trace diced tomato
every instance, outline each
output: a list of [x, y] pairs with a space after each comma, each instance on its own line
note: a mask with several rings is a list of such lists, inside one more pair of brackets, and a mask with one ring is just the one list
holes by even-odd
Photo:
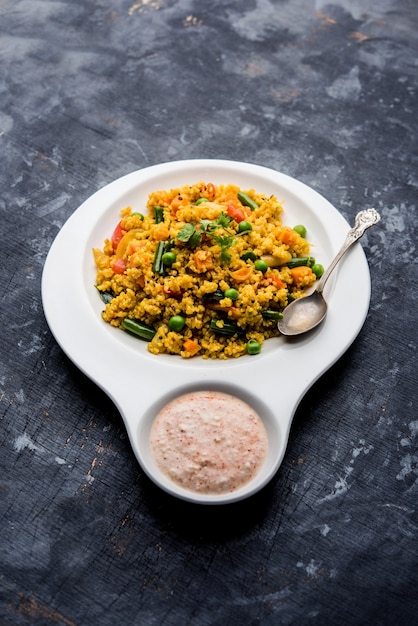
[[244, 211], [244, 210], [231, 204], [227, 204], [227, 215], [233, 219], [238, 223], [245, 220], [246, 219], [246, 215]]
[[113, 248], [115, 251], [119, 243], [123, 237], [126, 231], [122, 230], [121, 222], [119, 222], [114, 230], [113, 234], [112, 234], [111, 239], [113, 246]]
[[117, 258], [112, 264], [112, 271], [117, 274], [124, 274], [126, 270], [126, 264], [125, 260], [121, 258]]

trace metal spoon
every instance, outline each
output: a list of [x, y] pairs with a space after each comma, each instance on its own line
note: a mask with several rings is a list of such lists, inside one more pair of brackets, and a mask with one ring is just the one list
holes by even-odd
[[337, 264], [350, 247], [363, 235], [366, 229], [375, 224], [380, 220], [380, 214], [372, 208], [367, 210], [361, 211], [356, 215], [354, 228], [350, 229], [340, 250], [331, 263], [319, 281], [313, 293], [308, 296], [295, 300], [286, 307], [283, 312], [283, 319], [278, 322], [278, 328], [282, 334], [290, 336], [302, 334], [314, 328], [322, 322], [326, 315], [327, 311], [327, 304], [322, 294], [326, 282]]

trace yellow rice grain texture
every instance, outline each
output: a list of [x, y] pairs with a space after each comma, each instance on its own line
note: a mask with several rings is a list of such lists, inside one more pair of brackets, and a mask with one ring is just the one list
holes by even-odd
[[[214, 185], [201, 182], [193, 185], [152, 192], [141, 216], [128, 207], [122, 209], [117, 240], [109, 234], [102, 248], [93, 250], [97, 270], [96, 287], [103, 294], [109, 294], [111, 298], [102, 312], [103, 321], [120, 328], [123, 319], [137, 320], [152, 327], [157, 331], [147, 347], [152, 354], [172, 354], [187, 358], [196, 355], [202, 358], [225, 359], [245, 355], [247, 342], [253, 338], [261, 344], [267, 339], [279, 336], [277, 321], [263, 318], [263, 310], [282, 311], [291, 299], [301, 297], [317, 278], [309, 268], [295, 279], [287, 264], [292, 258], [308, 256], [311, 244], [292, 229], [282, 224], [283, 207], [276, 197], [261, 194], [252, 189], [244, 191], [259, 207], [252, 211], [238, 200], [239, 187], [232, 185]], [[153, 271], [158, 242], [169, 242], [176, 260], [161, 273]], [[197, 246], [178, 240], [184, 226], [189, 224], [202, 233], [210, 221], [210, 231], [204, 232]], [[239, 332], [227, 337], [210, 329], [212, 318], [220, 328], [224, 324], [235, 324]], [[186, 319], [182, 331], [169, 330], [169, 321], [175, 314]], [[255, 261], [244, 257], [248, 252], [267, 261], [268, 269], [264, 273], [256, 269]], [[239, 291], [236, 300], [227, 297], [211, 298], [214, 293], [225, 292], [231, 288]], [[252, 230], [240, 232], [237, 210], [243, 213]], [[163, 222], [155, 223], [154, 206], [163, 208]], [[231, 219], [226, 227], [217, 225], [225, 215]], [[207, 201], [196, 204], [202, 197]]]

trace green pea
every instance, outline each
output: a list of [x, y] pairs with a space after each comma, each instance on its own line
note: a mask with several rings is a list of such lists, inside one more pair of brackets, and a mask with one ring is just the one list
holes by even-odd
[[229, 288], [224, 292], [224, 296], [234, 301], [238, 299], [239, 295], [239, 293], [237, 289], [233, 288]]
[[182, 330], [183, 329], [185, 324], [185, 320], [182, 316], [178, 315], [173, 315], [170, 319], [168, 323], [170, 330], [178, 332]]
[[268, 265], [265, 260], [259, 259], [255, 261], [254, 265], [255, 269], [264, 273], [266, 272], [268, 268]]
[[144, 219], [144, 215], [142, 213], [138, 212], [134, 212], [130, 215], [133, 216], [139, 216], [142, 222]]
[[252, 355], [259, 354], [261, 350], [262, 346], [261, 345], [258, 341], [252, 339], [248, 341], [246, 345], [247, 351], [248, 354]]
[[242, 220], [244, 221], [239, 222], [238, 228], [239, 232], [244, 232], [253, 230], [252, 229], [252, 225], [248, 221]]
[[202, 203], [208, 202], [210, 201], [206, 198], [200, 198], [196, 201], [195, 205], [197, 206], [201, 204]]
[[300, 224], [294, 227], [293, 230], [298, 233], [301, 237], [306, 238], [307, 230], [305, 226]]
[[170, 266], [174, 263], [176, 259], [176, 255], [173, 251], [168, 251], [163, 254], [161, 259], [164, 265], [166, 266]]
[[318, 279], [322, 276], [324, 272], [324, 268], [323, 265], [316, 263], [311, 267], [312, 271]]

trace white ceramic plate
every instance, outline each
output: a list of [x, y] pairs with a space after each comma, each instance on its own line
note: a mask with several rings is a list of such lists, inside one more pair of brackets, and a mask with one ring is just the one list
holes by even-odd
[[[103, 305], [95, 288], [95, 269], [92, 247], [102, 247], [105, 238], [110, 236], [120, 216], [120, 210], [128, 205], [143, 213], [149, 192], [205, 181], [220, 184], [234, 183], [244, 189], [255, 188], [259, 193], [272, 194], [285, 203], [283, 222], [291, 226], [302, 223], [308, 228], [308, 240], [314, 243], [312, 255], [326, 267], [342, 245], [350, 226], [336, 209], [318, 193], [295, 179], [272, 170], [251, 164], [217, 160], [188, 160], [157, 165], [131, 173], [109, 184], [87, 199], [71, 216], [58, 234], [47, 256], [42, 279], [42, 297], [46, 319], [55, 338], [68, 357], [114, 401], [124, 420], [133, 450], [142, 468], [155, 483], [171, 494], [189, 501], [211, 504], [230, 503], [252, 495], [263, 487], [275, 474], [284, 456], [292, 419], [299, 402], [309, 388], [350, 346], [363, 325], [370, 303], [370, 276], [367, 262], [359, 242], [349, 251], [327, 284], [328, 315], [324, 323], [308, 334], [293, 339], [281, 337], [267, 340], [260, 354], [226, 361], [205, 360], [198, 356], [187, 360], [168, 355], [154, 356], [147, 352], [147, 344], [103, 322], [100, 315]], [[161, 408], [174, 397], [195, 389], [211, 389], [234, 394], [253, 406], [263, 419], [269, 436], [269, 453], [263, 468], [251, 482], [233, 493], [220, 495], [201, 495], [186, 490], [173, 483], [158, 470], [150, 454], [148, 440], [153, 419]]]

